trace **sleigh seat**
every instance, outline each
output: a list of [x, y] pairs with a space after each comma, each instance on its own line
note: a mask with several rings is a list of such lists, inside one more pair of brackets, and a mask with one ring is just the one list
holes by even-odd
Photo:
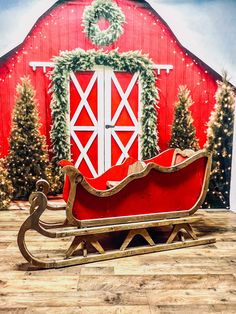
[[[46, 194], [47, 184], [43, 179], [36, 185], [42, 190], [31, 194], [31, 215], [22, 226], [18, 235], [18, 243], [23, 256], [33, 264], [44, 268], [57, 267], [136, 254], [215, 242], [213, 238], [198, 239], [190, 224], [200, 218], [191, 216], [201, 206], [207, 191], [211, 166], [211, 156], [205, 151], [194, 152], [190, 150], [169, 149], [151, 159], [142, 161], [129, 157], [120, 165], [113, 166], [97, 178], [87, 178], [67, 160], [63, 160], [59, 163], [63, 168], [65, 175], [63, 198], [66, 204], [66, 219], [62, 224], [51, 225], [41, 221], [40, 217], [46, 208], [53, 209], [48, 204]], [[31, 228], [50, 238], [75, 237], [65, 253], [66, 259], [48, 262], [36, 260], [25, 246], [25, 232]], [[106, 252], [99, 240], [99, 236], [109, 234], [128, 231], [118, 250]], [[163, 244], [155, 243], [149, 232], [150, 228], [154, 228], [172, 225], [172, 231]], [[127, 248], [135, 235], [139, 235], [148, 242], [149, 247], [143, 248]], [[93, 247], [98, 254], [88, 256], [87, 244]], [[73, 253], [78, 250], [82, 252], [82, 256], [73, 257]], [[173, 242], [178, 235], [180, 242]], [[185, 241], [186, 234], [191, 240]]]
[[63, 197], [68, 206], [67, 211], [71, 223], [82, 227], [124, 222], [128, 219], [130, 221], [140, 221], [161, 218], [181, 217], [190, 215], [199, 208], [204, 198], [208, 182], [210, 158], [205, 151], [200, 151], [196, 153], [192, 151], [182, 152], [175, 149], [169, 149], [151, 159], [140, 162], [130, 156], [120, 165], [114, 166], [109, 169], [103, 174], [96, 178], [89, 178], [85, 177], [69, 162], [64, 160], [59, 162], [66, 174], [66, 178], [64, 186]]

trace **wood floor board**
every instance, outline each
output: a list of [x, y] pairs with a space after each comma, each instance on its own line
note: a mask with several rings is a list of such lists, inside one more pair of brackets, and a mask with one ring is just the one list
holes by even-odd
[[[67, 307], [66, 310], [66, 314], [135, 314], [151, 314], [151, 310], [149, 306], [150, 305], [138, 306], [121, 306], [117, 305], [113, 306], [112, 305], [110, 306], [87, 306], [71, 307]], [[65, 308], [61, 307], [44, 307], [38, 308], [32, 307], [27, 310], [25, 314], [43, 314], [48, 313], [52, 314], [65, 313]]]
[[195, 304], [188, 305], [184, 304], [186, 305], [164, 305], [150, 306], [150, 310], [151, 314], [183, 314], [187, 313], [196, 314], [202, 313], [203, 314], [235, 314], [235, 304], [203, 304], [193, 305]]
[[134, 291], [132, 294], [129, 292], [120, 292], [96, 291], [84, 291], [68, 292], [56, 291], [56, 287], [54, 291], [48, 292], [24, 292], [24, 291], [12, 293], [5, 293], [4, 296], [1, 296], [0, 303], [0, 309], [4, 306], [9, 307], [13, 304], [17, 307], [27, 306], [28, 307], [32, 306], [32, 303], [36, 307], [53, 307], [88, 306], [92, 306], [119, 305], [139, 305], [149, 305], [147, 297], [146, 292], [138, 292]]
[[0, 309], [0, 314], [25, 314], [27, 309], [28, 308], [21, 308], [7, 307], [9, 308]]
[[96, 264], [91, 264], [90, 263], [90, 267], [86, 267], [85, 265], [81, 266], [81, 275], [94, 275], [101, 276], [105, 275], [107, 276], [114, 275], [114, 266], [91, 266]]
[[4, 293], [15, 293], [21, 290], [25, 292], [23, 293], [34, 291], [34, 293], [38, 293], [42, 292], [42, 287], [44, 287], [44, 292], [52, 292], [55, 287], [57, 292], [70, 292], [77, 291], [77, 285], [79, 277], [80, 276], [73, 275], [75, 276], [68, 276], [63, 280], [63, 284], [61, 284], [61, 277], [50, 277], [50, 276], [42, 278], [28, 276], [28, 278], [24, 276], [23, 278], [16, 278], [18, 279], [13, 278], [10, 280], [1, 280], [0, 283], [0, 288], [1, 286], [1, 281], [3, 284]]
[[149, 265], [147, 266], [143, 266], [138, 269], [134, 269], [131, 267], [116, 267], [115, 270], [115, 275], [119, 275], [123, 274], [128, 275], [155, 275], [164, 274], [169, 275], [167, 274], [174, 275], [179, 274], [179, 273], [187, 275], [196, 274], [200, 275], [201, 274], [230, 274], [234, 273], [235, 269], [235, 266], [230, 266], [232, 267], [227, 266], [223, 267], [220, 266], [216, 267], [217, 266], [207, 267], [203, 266], [193, 267], [192, 266], [186, 267], [185, 266], [181, 267], [170, 265], [170, 267], [155, 266]]
[[222, 290], [214, 289], [204, 289], [198, 290], [194, 289], [170, 290], [163, 290], [147, 291], [148, 302], [151, 306], [156, 305], [162, 305], [166, 304], [173, 305], [184, 305], [184, 304], [188, 305], [195, 304], [193, 305], [202, 304], [232, 304], [236, 306], [236, 290], [230, 289], [225, 289], [222, 294]]
[[[0, 314], [10, 313], [29, 314], [33, 313], [94, 314], [141, 314], [172, 313], [177, 314], [236, 313], [236, 214], [227, 211], [213, 212], [199, 211], [204, 218], [193, 226], [195, 231], [198, 235], [216, 237], [217, 242], [208, 245], [136, 256], [65, 268], [33, 271], [31, 266], [24, 260], [18, 249], [16, 239], [17, 233], [21, 224], [28, 215], [28, 210], [16, 210], [12, 209], [8, 211], [0, 211]], [[60, 240], [46, 239], [32, 232], [28, 237], [30, 247], [41, 255], [54, 251], [55, 255], [62, 254], [67, 246], [69, 239]], [[64, 212], [53, 213], [49, 211], [45, 217], [51, 220], [62, 219]], [[25, 207], [27, 203], [15, 204], [14, 208]]]
[[[141, 290], [149, 291], [164, 289], [168, 287], [169, 290], [184, 289], [200, 289], [204, 286], [204, 289], [213, 289], [217, 287], [221, 289], [231, 289], [231, 287], [236, 285], [236, 278], [231, 274], [221, 275], [216, 274], [200, 275], [182, 275], [142, 275], [138, 276], [126, 275], [120, 275], [118, 280], [117, 276], [85, 276], [81, 275], [78, 284], [78, 290], [81, 291], [103, 290], [108, 291], [143, 291]], [[170, 287], [169, 282], [172, 282]]]

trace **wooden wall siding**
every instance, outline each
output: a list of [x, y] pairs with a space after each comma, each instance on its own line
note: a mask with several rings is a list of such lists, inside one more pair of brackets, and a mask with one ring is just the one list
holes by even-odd
[[[173, 117], [173, 104], [176, 98], [178, 85], [185, 84], [190, 88], [195, 104], [191, 107], [197, 130], [197, 135], [200, 139], [200, 145], [203, 146], [206, 138], [205, 131], [210, 112], [214, 104], [214, 96], [216, 89], [216, 79], [220, 76], [204, 64], [181, 46], [169, 28], [156, 12], [144, 1], [116, 0], [126, 16], [126, 23], [124, 27], [124, 34], [113, 44], [103, 49], [109, 50], [119, 48], [119, 51], [139, 50], [150, 55], [155, 64], [172, 64], [174, 68], [168, 74], [163, 70], [158, 77], [157, 85], [160, 90], [160, 96], [158, 126], [160, 138], [159, 144], [162, 150], [166, 148], [170, 137], [170, 127]], [[34, 71], [29, 65], [30, 61], [50, 61], [53, 56], [59, 55], [60, 51], [78, 48], [89, 49], [93, 48], [99, 49], [86, 38], [81, 25], [84, 8], [92, 2], [87, 0], [61, 2], [55, 5], [38, 20], [22, 44], [0, 59], [0, 109], [1, 113], [0, 124], [0, 151], [6, 156], [8, 149], [8, 139], [10, 130], [12, 109], [14, 104], [16, 85], [23, 75], [29, 75], [36, 90], [36, 94], [39, 104], [40, 115], [42, 124], [42, 133], [46, 135], [49, 144], [49, 134], [51, 122], [49, 105], [50, 99], [48, 92], [49, 81], [48, 74], [51, 68], [47, 68], [46, 76], [41, 67]]]

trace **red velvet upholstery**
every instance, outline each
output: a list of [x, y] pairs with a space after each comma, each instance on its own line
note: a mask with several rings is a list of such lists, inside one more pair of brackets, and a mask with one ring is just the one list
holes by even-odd
[[[70, 186], [70, 182], [68, 176], [65, 176], [65, 180], [63, 190], [63, 198], [66, 203], [67, 201], [69, 196]], [[73, 163], [71, 161], [67, 160], [62, 160], [57, 163], [62, 167], [69, 166], [73, 166]]]
[[[135, 158], [129, 157], [125, 159], [125, 160], [121, 165], [113, 166], [100, 176], [96, 178], [85, 178], [88, 183], [94, 188], [98, 190], [106, 190], [107, 188], [107, 181], [120, 181], [124, 179], [127, 175], [128, 171], [128, 167], [132, 164], [137, 161]], [[70, 186], [69, 178], [66, 175], [63, 191], [63, 199], [67, 202], [69, 194]], [[74, 164], [67, 160], [60, 160], [59, 165], [63, 167], [68, 165], [72, 165]]]
[[157, 164], [161, 166], [168, 167], [170, 167], [172, 163], [173, 155], [175, 150], [176, 149], [172, 148], [164, 151], [158, 155], [150, 159], [146, 160], [143, 161], [147, 164], [152, 162]]
[[122, 181], [127, 175], [129, 166], [138, 160], [132, 157], [129, 157], [125, 159], [125, 160], [121, 165], [113, 166], [100, 176], [96, 178], [86, 178], [86, 181], [94, 188], [98, 190], [106, 190], [107, 188], [107, 181]]
[[187, 159], [189, 157], [185, 157], [178, 153], [176, 155], [174, 160], [173, 161], [173, 156], [175, 149], [176, 148], [171, 148], [164, 151], [158, 155], [150, 159], [143, 161], [147, 164], [152, 162], [165, 167], [170, 167], [171, 165], [175, 165], [180, 163]]
[[[190, 210], [198, 200], [201, 193], [205, 175], [207, 161], [207, 157], [201, 157], [184, 168], [174, 172], [168, 173], [152, 169], [149, 174], [142, 178], [134, 180], [127, 185], [118, 193], [108, 197], [100, 197], [90, 194], [82, 185], [78, 184], [76, 195], [73, 208], [73, 215], [80, 220], [102, 218], [159, 213]], [[107, 189], [106, 182], [109, 180], [122, 180], [127, 176], [128, 166], [136, 161], [132, 158], [128, 158], [122, 165], [113, 167], [99, 177], [94, 179], [85, 178], [88, 183], [95, 188], [101, 190]], [[145, 161], [147, 164], [151, 162], [167, 167], [171, 165], [173, 157], [174, 149], [170, 149], [151, 159]], [[67, 179], [64, 188], [64, 198], [67, 202], [69, 187], [69, 183]], [[176, 159], [177, 162], [181, 162], [181, 159]]]

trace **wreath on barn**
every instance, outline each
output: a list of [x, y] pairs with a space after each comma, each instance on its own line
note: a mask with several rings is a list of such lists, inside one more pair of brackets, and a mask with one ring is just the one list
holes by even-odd
[[156, 155], [159, 150], [158, 144], [157, 123], [157, 114], [156, 110], [159, 97], [156, 85], [156, 77], [152, 68], [153, 64], [147, 55], [143, 55], [138, 51], [132, 51], [120, 53], [116, 50], [105, 52], [101, 50], [90, 50], [74, 49], [76, 50], [60, 52], [60, 56], [53, 58], [55, 66], [51, 74], [51, 81], [50, 91], [52, 94], [51, 106], [52, 114], [52, 121], [51, 138], [53, 147], [54, 159], [55, 164], [58, 160], [70, 158], [70, 137], [68, 125], [69, 104], [68, 87], [71, 72], [91, 70], [96, 65], [110, 66], [117, 71], [124, 71], [132, 73], [139, 72], [139, 79], [142, 87], [141, 92], [142, 111], [141, 124], [141, 153], [143, 159], [148, 159]]
[[[83, 21], [84, 31], [89, 39], [96, 45], [101, 46], [106, 46], [111, 44], [118, 39], [123, 32], [123, 28], [122, 26], [125, 20], [125, 17], [122, 11], [118, 6], [118, 5], [110, 0], [95, 0], [91, 6], [87, 6], [84, 11], [83, 16]], [[110, 25], [107, 29], [103, 30], [99, 29], [98, 21], [102, 18], [109, 21]]]

